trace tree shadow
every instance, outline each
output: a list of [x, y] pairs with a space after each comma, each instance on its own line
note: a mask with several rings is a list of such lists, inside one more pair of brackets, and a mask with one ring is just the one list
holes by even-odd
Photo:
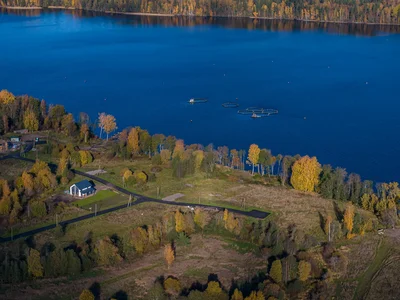
[[114, 294], [113, 293], [112, 299], [121, 300], [128, 300], [128, 296], [126, 292], [122, 290], [119, 290], [119, 291]]
[[339, 207], [337, 203], [337, 202], [334, 201], [333, 204], [334, 208], [334, 212], [337, 220], [340, 222], [343, 220], [343, 213]]
[[98, 282], [94, 282], [89, 288], [89, 289], [92, 293], [94, 296], [96, 300], [99, 300], [100, 298], [101, 291], [101, 287], [99, 283]]
[[320, 227], [324, 232], [325, 230], [324, 231], [325, 224], [325, 219], [323, 215], [322, 216], [321, 212], [318, 212], [319, 217], [319, 221]]

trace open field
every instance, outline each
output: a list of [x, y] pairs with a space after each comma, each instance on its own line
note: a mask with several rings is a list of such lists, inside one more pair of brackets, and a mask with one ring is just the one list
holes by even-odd
[[27, 170], [31, 168], [32, 164], [28, 162], [22, 161], [15, 159], [8, 159], [0, 161], [0, 178], [1, 178], [12, 181], [23, 173], [23, 171]]
[[215, 274], [225, 287], [229, 287], [233, 281], [244, 281], [249, 280], [258, 272], [266, 270], [267, 264], [265, 260], [250, 252], [243, 255], [230, 248], [226, 242], [216, 237], [208, 236], [203, 238], [199, 235], [193, 235], [189, 246], [177, 246], [176, 253], [176, 260], [168, 271], [163, 258], [163, 248], [145, 255], [129, 263], [127, 262], [115, 267], [110, 266], [101, 271], [93, 271], [77, 278], [66, 278], [38, 280], [32, 285], [24, 284], [16, 285], [5, 294], [6, 299], [76, 299], [82, 289], [86, 288], [95, 282], [100, 283], [101, 299], [109, 299], [118, 291], [124, 291], [130, 299], [140, 299], [159, 276], [174, 276], [180, 280], [183, 287], [189, 287], [196, 281], [202, 284], [207, 283], [209, 274]]
[[77, 206], [84, 209], [89, 209], [89, 207], [94, 207], [95, 204], [99, 205], [98, 206], [98, 210], [104, 209], [109, 207], [116, 206], [126, 203], [127, 203], [128, 199], [129, 198], [125, 195], [117, 194], [117, 193], [111, 190], [98, 190], [95, 195], [82, 199], [76, 200], [73, 204]]
[[[126, 188], [132, 191], [156, 198], [158, 186], [160, 190], [159, 199], [177, 193], [186, 195], [178, 200], [183, 202], [222, 206], [228, 208], [236, 208], [249, 210], [256, 209], [270, 212], [273, 219], [281, 226], [285, 228], [291, 224], [295, 224], [305, 232], [321, 237], [325, 236], [320, 225], [321, 218], [330, 215], [335, 218], [337, 214], [344, 210], [346, 203], [338, 201], [328, 200], [314, 193], [305, 193], [284, 187], [260, 183], [255, 184], [252, 176], [245, 172], [236, 171], [225, 167], [220, 169], [220, 174], [218, 178], [207, 178], [204, 173], [198, 173], [179, 180], [173, 177], [171, 169], [165, 168], [155, 174], [155, 180], [147, 183], [147, 189], [141, 191], [136, 189], [136, 186]], [[122, 180], [121, 171], [126, 167], [133, 171], [142, 170], [149, 175], [153, 166], [148, 159], [140, 159], [132, 162], [108, 161], [101, 161], [101, 167], [108, 172], [99, 176], [122, 187]], [[363, 210], [356, 210], [366, 218], [376, 219], [372, 214]], [[93, 166], [88, 166], [80, 170], [92, 170]]]

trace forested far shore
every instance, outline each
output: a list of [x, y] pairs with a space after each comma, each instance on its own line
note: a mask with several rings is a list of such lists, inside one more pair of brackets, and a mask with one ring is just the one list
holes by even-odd
[[138, 0], [118, 1], [66, 0], [0, 0], [0, 6], [9, 7], [62, 7], [107, 12], [123, 12], [195, 16], [212, 16], [245, 17], [313, 21], [330, 22], [384, 24], [400, 24], [400, 0], [394, 0], [324, 0], [311, 2], [303, 0], [296, 1], [292, 0], [287, 1], [281, 0], [274, 1], [268, 0], [250, 0], [246, 1], [236, 0], [213, 1], [209, 0], [184, 0], [158, 1]]

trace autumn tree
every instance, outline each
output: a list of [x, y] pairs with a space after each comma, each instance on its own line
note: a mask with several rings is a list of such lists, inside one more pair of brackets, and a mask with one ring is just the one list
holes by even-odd
[[171, 295], [172, 296], [178, 296], [181, 290], [181, 286], [180, 281], [172, 277], [168, 277], [164, 282], [164, 288], [167, 294]]
[[86, 289], [84, 290], [83, 290], [79, 297], [79, 300], [95, 300], [95, 298], [93, 294], [90, 290]]
[[309, 262], [302, 260], [301, 260], [298, 265], [298, 271], [299, 279], [302, 281], [307, 281], [310, 275], [311, 271], [311, 265]]
[[66, 136], [70, 136], [75, 132], [76, 128], [75, 120], [74, 119], [72, 114], [70, 113], [63, 116], [61, 122], [61, 130]]
[[84, 141], [84, 143], [87, 143], [88, 141], [89, 136], [90, 132], [90, 130], [88, 125], [89, 124], [83, 123], [80, 128], [80, 139]]
[[160, 154], [162, 163], [165, 164], [166, 164], [170, 161], [171, 157], [171, 151], [167, 149], [162, 149], [164, 150], [161, 150]]
[[206, 289], [204, 293], [205, 293], [205, 299], [215, 300], [219, 300], [228, 299], [228, 298], [227, 294], [223, 291], [218, 281], [209, 281]]
[[347, 206], [345, 211], [344, 214], [344, 223], [346, 228], [348, 232], [347, 234], [347, 238], [349, 239], [353, 237], [352, 231], [353, 229], [355, 210], [354, 206], [350, 204], [350, 205]]
[[3, 104], [10, 104], [15, 101], [15, 97], [12, 93], [4, 89], [0, 91], [0, 103]]
[[204, 230], [205, 226], [207, 226], [208, 222], [208, 217], [206, 213], [207, 212], [202, 211], [201, 209], [197, 207], [194, 212], [194, 223], [202, 229], [202, 233]]
[[23, 122], [24, 123], [24, 127], [30, 131], [37, 131], [39, 127], [39, 123], [38, 119], [36, 115], [32, 110], [29, 110], [25, 112]]
[[133, 229], [131, 233], [131, 240], [134, 248], [136, 252], [140, 255], [144, 253], [147, 247], [149, 240], [147, 232], [144, 228], [140, 227], [136, 227], [138, 228]]
[[123, 258], [120, 256], [118, 247], [115, 246], [109, 237], [106, 237], [102, 239], [97, 241], [95, 247], [94, 252], [96, 256], [96, 260], [97, 264], [101, 266], [114, 264], [120, 262]]
[[250, 295], [243, 300], [265, 300], [265, 298], [262, 292], [263, 291], [252, 291]]
[[185, 146], [184, 145], [184, 141], [181, 139], [176, 141], [172, 156], [173, 158], [178, 157], [181, 159], [183, 158], [184, 150]]
[[28, 196], [32, 196], [34, 191], [34, 185], [33, 176], [27, 172], [25, 171], [24, 171], [21, 176], [22, 180], [23, 187], [25, 190], [25, 194]]
[[193, 156], [195, 157], [195, 170], [198, 171], [199, 171], [204, 158], [204, 151], [202, 150], [197, 150], [193, 152]]
[[234, 291], [233, 296], [232, 294], [231, 300], [242, 300], [244, 299], [243, 296], [242, 292], [236, 288]]
[[164, 252], [164, 258], [166, 262], [168, 269], [169, 269], [172, 264], [173, 263], [175, 259], [175, 255], [174, 250], [171, 244], [169, 243], [165, 245]]
[[137, 155], [139, 152], [139, 134], [137, 128], [133, 127], [129, 132], [127, 144], [127, 151], [133, 155]]
[[107, 133], [107, 140], [108, 142], [109, 134], [118, 128], [117, 127], [117, 126], [115, 117], [111, 115], [106, 115], [104, 119], [103, 126], [104, 131]]
[[309, 156], [305, 156], [297, 160], [293, 165], [292, 170], [291, 183], [294, 188], [301, 191], [313, 192], [318, 184], [319, 175], [321, 171], [321, 166], [315, 157], [310, 158]]
[[31, 250], [30, 248], [28, 259], [28, 270], [31, 275], [36, 278], [44, 277], [43, 276], [43, 267], [41, 263], [39, 251], [36, 250], [32, 248]]
[[183, 232], [185, 229], [185, 220], [183, 215], [178, 209], [175, 213], [175, 228], [176, 232]]
[[260, 148], [256, 144], [252, 144], [249, 149], [248, 158], [252, 165], [252, 174], [254, 174], [254, 167], [257, 163], [258, 165], [259, 156], [260, 152]]
[[278, 259], [272, 263], [272, 264], [269, 275], [276, 283], [278, 283], [282, 282], [282, 265], [280, 260]]

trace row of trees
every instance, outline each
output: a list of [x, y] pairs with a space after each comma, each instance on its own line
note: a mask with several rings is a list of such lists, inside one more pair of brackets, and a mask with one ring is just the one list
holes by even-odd
[[42, 195], [56, 188], [58, 184], [57, 178], [51, 171], [47, 163], [38, 160], [29, 170], [23, 172], [21, 176], [17, 177], [14, 182], [9, 182], [0, 178], [0, 195], [2, 195], [0, 202], [0, 214], [9, 217], [10, 224], [15, 224], [21, 215], [25, 213], [29, 216], [36, 217], [42, 217], [47, 214], [47, 208]]
[[92, 135], [93, 126], [89, 123], [89, 116], [85, 113], [81, 113], [79, 117], [79, 122], [76, 122], [72, 114], [67, 113], [63, 105], [47, 105], [46, 101], [37, 99], [26, 95], [22, 96], [15, 96], [10, 92], [3, 89], [0, 93], [0, 134], [5, 134], [12, 131], [22, 129], [26, 129], [30, 131], [46, 130], [50, 130], [66, 135], [64, 136], [75, 137], [80, 141], [88, 142]]
[[186, 0], [158, 1], [138, 0], [120, 1], [122, 0], [109, 1], [97, 0], [99, 1], [87, 0], [0, 0], [0, 4], [6, 6], [39, 6], [43, 7], [54, 6], [63, 6], [67, 8], [72, 7], [79, 9], [102, 11], [129, 12], [156, 13], [195, 16], [227, 16], [234, 17], [238, 16], [243, 17], [247, 16], [268, 18], [275, 19], [294, 19], [333, 22], [385, 23], [391, 23], [398, 24], [400, 21], [400, 5], [397, 1], [383, 0], [375, 1], [371, 0], [359, 1], [352, 0], [316, 1], [312, 2], [304, 0], [249, 0], [245, 1], [235, 0], [218, 1], [204, 0]]

